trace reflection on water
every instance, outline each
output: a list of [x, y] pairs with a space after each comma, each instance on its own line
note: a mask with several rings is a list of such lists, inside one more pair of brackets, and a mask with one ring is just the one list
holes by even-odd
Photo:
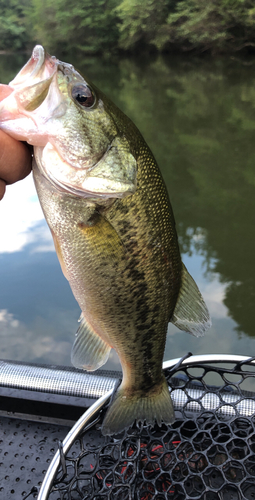
[[[204, 338], [196, 339], [170, 326], [167, 340], [165, 359], [181, 356], [190, 350], [193, 354], [218, 352], [254, 355], [255, 330], [253, 325], [255, 290], [255, 264], [254, 260], [255, 238], [254, 220], [255, 204], [255, 65], [243, 65], [236, 61], [187, 60], [170, 58], [136, 62], [129, 60], [113, 63], [93, 59], [76, 63], [77, 67], [110, 96], [133, 120], [146, 138], [158, 161], [168, 187], [175, 215], [183, 259], [199, 286], [207, 302], [212, 316], [213, 326]], [[79, 309], [71, 293], [68, 283], [62, 275], [53, 247], [50, 234], [35, 196], [32, 179], [28, 179], [8, 188], [6, 197], [0, 204], [0, 312], [1, 358], [70, 364], [70, 352], [79, 315]], [[0, 77], [2, 82], [8, 82], [26, 59], [0, 56]], [[117, 359], [114, 352], [107, 367], [116, 367]]]

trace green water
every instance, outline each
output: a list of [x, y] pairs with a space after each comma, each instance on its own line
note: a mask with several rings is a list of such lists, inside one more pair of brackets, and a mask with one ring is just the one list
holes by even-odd
[[[226, 59], [181, 59], [172, 57], [168, 59], [107, 61], [84, 58], [78, 61], [68, 60], [105, 92], [138, 126], [156, 157], [166, 182], [174, 212], [183, 260], [198, 284], [207, 302], [212, 316], [213, 326], [203, 339], [196, 339], [170, 326], [166, 346], [165, 359], [176, 358], [191, 350], [193, 354], [212, 353], [229, 353], [255, 355], [255, 261], [255, 62]], [[0, 246], [0, 335], [1, 339], [0, 358], [18, 359], [70, 365], [70, 352], [79, 312], [68, 285], [62, 275], [41, 215], [31, 219], [31, 213], [39, 209], [28, 180], [9, 188], [5, 199], [0, 205], [0, 228], [2, 239]], [[8, 82], [26, 60], [25, 56], [0, 56], [0, 78], [3, 83]], [[9, 211], [19, 211], [26, 197], [27, 206], [22, 221], [23, 232], [15, 227], [15, 215], [8, 224]], [[107, 367], [116, 368], [116, 356], [112, 355]]]

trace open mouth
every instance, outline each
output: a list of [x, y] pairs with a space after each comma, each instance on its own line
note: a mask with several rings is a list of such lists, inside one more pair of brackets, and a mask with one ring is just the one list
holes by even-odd
[[31, 80], [31, 85], [43, 80], [51, 78], [57, 70], [58, 61], [54, 56], [50, 56], [41, 45], [36, 45], [33, 50], [31, 58], [29, 60], [16, 76], [9, 84], [11, 88], [17, 89], [19, 87], [23, 86], [24, 84], [28, 85]]

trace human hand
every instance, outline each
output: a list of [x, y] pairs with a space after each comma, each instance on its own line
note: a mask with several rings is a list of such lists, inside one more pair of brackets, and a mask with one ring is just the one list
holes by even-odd
[[[0, 201], [3, 197], [5, 192], [6, 184], [11, 184], [24, 178], [30, 173], [32, 165], [31, 153], [29, 149], [25, 144], [14, 139], [1, 130], [0, 131]], [[11, 89], [5, 85], [0, 85], [0, 102], [11, 93]]]

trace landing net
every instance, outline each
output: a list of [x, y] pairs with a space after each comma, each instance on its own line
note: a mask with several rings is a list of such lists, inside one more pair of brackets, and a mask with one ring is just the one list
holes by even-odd
[[246, 358], [234, 356], [232, 362], [229, 356], [219, 355], [216, 363], [214, 358], [198, 356], [189, 358], [165, 369], [165, 373], [174, 402], [176, 421], [172, 426], [163, 425], [152, 428], [138, 423], [126, 431], [114, 437], [103, 437], [100, 430], [102, 422], [109, 403], [110, 393], [104, 396], [87, 411], [61, 444], [49, 468], [39, 494], [38, 500], [215, 500], [255, 500], [255, 358]]

